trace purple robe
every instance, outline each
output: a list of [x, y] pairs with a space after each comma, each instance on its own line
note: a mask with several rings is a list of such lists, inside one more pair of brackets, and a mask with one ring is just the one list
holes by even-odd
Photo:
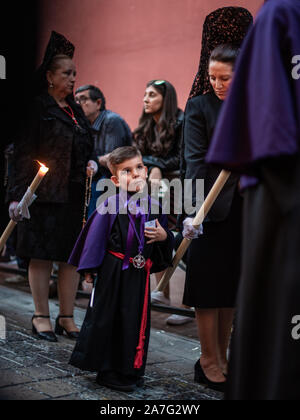
[[[153, 262], [150, 272], [159, 272], [171, 265], [174, 235], [167, 228], [167, 218], [156, 205], [151, 207], [142, 205], [153, 203], [148, 196], [143, 196], [139, 202], [132, 201], [121, 194], [111, 197], [93, 213], [78, 239], [69, 261], [70, 264], [77, 266], [79, 272], [90, 271], [97, 273], [94, 290], [94, 300], [90, 302], [78, 339], [70, 360], [71, 364], [81, 369], [99, 372], [113, 371], [124, 375], [143, 376], [147, 357], [147, 353], [150, 331], [150, 300], [148, 274], [147, 269], [136, 269], [132, 264], [124, 265], [127, 256], [134, 257], [138, 254], [141, 244], [141, 235], [137, 234], [130, 237], [130, 228], [132, 224], [128, 213], [123, 214], [122, 209], [128, 207], [135, 216], [134, 225], [137, 232], [144, 232], [144, 220], [149, 217], [149, 222], [157, 219], [167, 233], [166, 240], [149, 244], [145, 241], [143, 249], [143, 256]], [[139, 353], [141, 344], [143, 352], [142, 365], [135, 365], [136, 357]], [[103, 215], [103, 210], [110, 206], [110, 211]], [[117, 257], [121, 254], [125, 255], [125, 259]], [[144, 343], [140, 341], [143, 333]], [[148, 296], [147, 306], [145, 305]]]
[[243, 178], [242, 183], [244, 187], [251, 186], [255, 183], [252, 177], [259, 177], [257, 168], [261, 162], [267, 159], [293, 155], [299, 152], [300, 128], [300, 81], [295, 78], [296, 74], [300, 75], [300, 68], [297, 72], [296, 63], [292, 63], [292, 59], [300, 54], [300, 0], [269, 0], [262, 8], [255, 20], [255, 24], [246, 37], [236, 65], [234, 79], [228, 96], [222, 108], [207, 157], [207, 161], [227, 169], [248, 175], [247, 179]]
[[[96, 270], [101, 264], [106, 252], [106, 245], [107, 241], [118, 212], [118, 207], [116, 212], [108, 212], [105, 214], [101, 214], [101, 211], [95, 210], [88, 220], [84, 228], [81, 232], [77, 240], [68, 262], [71, 265], [78, 267], [78, 272], [83, 272], [87, 270]], [[109, 198], [106, 202], [101, 205], [101, 208], [106, 207], [115, 200], [115, 202], [118, 206], [119, 200], [114, 196]]]

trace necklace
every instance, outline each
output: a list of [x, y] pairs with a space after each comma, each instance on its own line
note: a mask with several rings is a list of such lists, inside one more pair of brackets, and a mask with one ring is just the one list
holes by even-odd
[[132, 263], [135, 268], [140, 269], [144, 268], [146, 262], [145, 258], [142, 254], [144, 246], [144, 219], [145, 218], [141, 217], [140, 228], [140, 234], [137, 232], [133, 217], [129, 212], [128, 214], [130, 223], [134, 231], [136, 237], [139, 243], [138, 251], [138, 255], [133, 258]]
[[74, 123], [78, 126], [79, 126], [79, 124], [75, 117], [74, 112], [69, 104], [68, 107], [70, 110], [70, 112], [69, 112], [64, 108], [62, 108], [64, 112], [68, 114], [72, 119]]
[[[146, 259], [145, 258], [142, 254], [144, 247], [144, 230], [146, 218], [146, 216], [143, 212], [141, 215], [140, 226], [140, 234], [137, 232], [133, 215], [130, 212], [129, 207], [128, 209], [128, 213], [129, 221], [132, 227], [139, 244], [138, 251], [138, 255], [137, 255], [132, 259], [132, 263], [135, 268], [140, 269], [144, 268], [146, 263]], [[150, 201], [148, 197], [148, 203], [149, 207], [147, 220], [149, 219], [150, 211]]]
[[83, 224], [82, 228], [85, 226], [86, 222], [87, 208], [89, 207], [91, 198], [91, 189], [92, 185], [93, 173], [91, 175], [86, 177], [86, 181], [85, 196], [84, 208], [83, 219]]

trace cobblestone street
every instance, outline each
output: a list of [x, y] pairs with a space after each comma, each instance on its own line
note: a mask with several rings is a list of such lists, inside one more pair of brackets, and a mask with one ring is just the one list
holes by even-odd
[[[1, 301], [0, 306], [0, 315], [6, 319], [6, 340], [0, 340], [0, 398], [7, 400], [98, 400], [106, 401], [111, 400], [217, 400], [222, 399], [223, 395], [193, 382], [193, 366], [199, 355], [199, 342], [194, 339], [152, 328], [148, 360], [145, 377], [145, 386], [137, 391], [132, 393], [116, 392], [100, 386], [95, 383], [95, 374], [81, 371], [69, 365], [68, 362], [74, 343], [66, 338], [59, 337], [59, 343], [49, 343], [35, 339], [31, 334], [30, 323], [33, 307], [31, 295], [22, 291], [0, 286]], [[85, 313], [84, 309], [76, 308], [75, 313], [75, 321], [80, 326]], [[52, 323], [58, 312], [57, 304], [51, 300], [50, 305]]]

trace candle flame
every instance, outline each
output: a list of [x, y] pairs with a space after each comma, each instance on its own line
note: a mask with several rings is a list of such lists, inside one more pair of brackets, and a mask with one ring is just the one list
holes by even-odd
[[49, 168], [47, 167], [42, 163], [37, 160], [36, 162], [38, 162], [40, 166], [40, 170], [41, 172], [46, 174], [48, 172]]

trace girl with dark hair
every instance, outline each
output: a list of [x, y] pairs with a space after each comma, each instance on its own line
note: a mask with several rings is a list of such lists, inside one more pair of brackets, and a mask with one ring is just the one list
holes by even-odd
[[[162, 179], [167, 178], [171, 176], [170, 172], [179, 170], [180, 162], [180, 147], [183, 118], [183, 113], [178, 107], [176, 90], [171, 83], [165, 80], [152, 80], [147, 83], [143, 100], [144, 108], [137, 127], [133, 134], [135, 144], [142, 154], [144, 164], [148, 167], [149, 181], [151, 188], [158, 188]], [[152, 299], [159, 303], [170, 304], [168, 286], [164, 292], [152, 292]], [[156, 277], [158, 283], [163, 273], [158, 273]]]
[[172, 84], [167, 81], [161, 80], [151, 80], [147, 85], [144, 96], [144, 109], [139, 121], [139, 125], [134, 132], [134, 140], [136, 145], [143, 155], [143, 160], [149, 171], [149, 179], [152, 180], [162, 179], [165, 174], [179, 169], [179, 149], [183, 117], [183, 112], [178, 108], [176, 91]]

